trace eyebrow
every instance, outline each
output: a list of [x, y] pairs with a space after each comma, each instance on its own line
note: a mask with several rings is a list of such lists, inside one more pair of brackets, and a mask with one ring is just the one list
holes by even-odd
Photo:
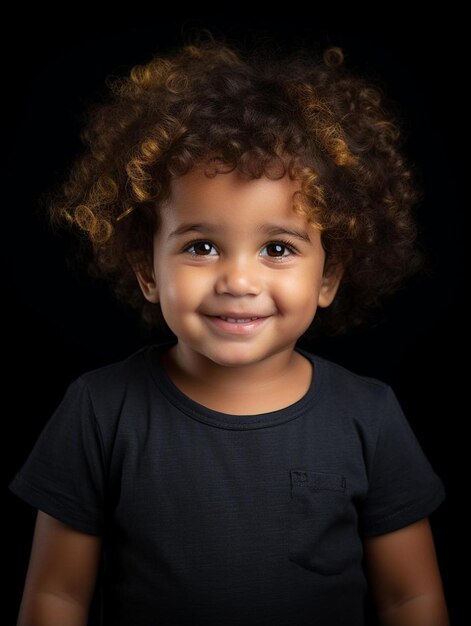
[[266, 233], [264, 234], [272, 236], [281, 235], [289, 235], [296, 238], [309, 243], [311, 242], [310, 238], [307, 232], [298, 230], [288, 227], [281, 225], [270, 225], [262, 225], [256, 229], [258, 230], [256, 231]]
[[202, 232], [212, 232], [215, 230], [215, 226], [209, 223], [186, 223], [188, 224], [183, 224], [170, 233], [168, 237], [169, 239], [171, 238], [180, 236], [186, 233], [191, 231]]
[[[281, 225], [262, 224], [255, 230], [270, 236], [283, 235], [288, 235], [309, 243], [311, 242], [310, 238], [307, 232], [298, 230]], [[170, 233], [168, 239], [180, 236], [189, 232], [214, 232], [218, 226], [210, 223], [186, 223], [188, 224], [183, 224]]]

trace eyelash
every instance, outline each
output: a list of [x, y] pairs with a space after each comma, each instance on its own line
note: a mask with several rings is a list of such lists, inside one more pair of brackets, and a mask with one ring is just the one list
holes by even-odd
[[[298, 251], [294, 244], [291, 240], [285, 239], [281, 239], [268, 242], [264, 247], [275, 244], [280, 244], [285, 247], [289, 250], [291, 254], [287, 256], [298, 255]], [[193, 240], [186, 244], [182, 251], [187, 253], [193, 257], [204, 257], [210, 255], [199, 255], [189, 251], [188, 249], [195, 245], [199, 243], [209, 243], [213, 246], [210, 241], [203, 239], [199, 239], [197, 240]], [[280, 261], [288, 257], [282, 256], [278, 257], [268, 257]]]

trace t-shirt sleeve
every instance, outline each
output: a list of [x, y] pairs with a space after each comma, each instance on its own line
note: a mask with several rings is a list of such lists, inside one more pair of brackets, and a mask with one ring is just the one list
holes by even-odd
[[404, 414], [402, 409], [392, 388], [388, 386], [385, 406], [381, 419], [370, 471], [368, 492], [362, 508], [362, 535], [372, 536], [392, 531], [401, 528], [429, 515], [445, 500], [446, 495], [443, 482], [433, 469]]
[[69, 385], [60, 403], [44, 427], [26, 461], [16, 474], [8, 486], [13, 493], [30, 505], [85, 533], [101, 535], [103, 527], [105, 484], [105, 461], [104, 448], [100, 430], [94, 412], [88, 389], [84, 380], [79, 377]]

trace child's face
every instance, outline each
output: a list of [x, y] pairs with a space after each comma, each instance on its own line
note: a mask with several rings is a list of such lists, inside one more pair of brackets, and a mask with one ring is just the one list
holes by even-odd
[[[154, 255], [152, 276], [136, 273], [144, 295], [151, 302], [160, 302], [163, 315], [169, 327], [177, 337], [180, 348], [195, 353], [223, 366], [248, 365], [282, 352], [292, 352], [296, 341], [310, 325], [318, 307], [328, 306], [334, 298], [340, 279], [339, 273], [323, 276], [325, 256], [318, 230], [292, 210], [292, 193], [300, 187], [286, 176], [278, 181], [264, 177], [252, 180], [243, 179], [236, 171], [207, 178], [201, 168], [194, 168], [190, 173], [172, 181], [171, 198], [161, 212], [161, 225], [154, 238]], [[240, 319], [256, 317], [254, 321], [233, 322], [222, 317]], [[286, 242], [295, 247], [292, 252]], [[296, 231], [299, 235], [282, 231]]]

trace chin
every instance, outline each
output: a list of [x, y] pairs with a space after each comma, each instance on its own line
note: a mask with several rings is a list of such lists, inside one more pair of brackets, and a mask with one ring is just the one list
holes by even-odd
[[239, 353], [235, 350], [228, 349], [223, 353], [207, 354], [206, 357], [218, 365], [226, 367], [235, 367], [252, 364], [257, 362], [263, 358], [263, 356], [256, 355], [248, 351], [244, 353], [243, 352]]
[[254, 362], [254, 359], [245, 358], [235, 359], [233, 358], [229, 359], [222, 357], [221, 358], [215, 357], [207, 357], [214, 363], [221, 366], [226, 367], [239, 367], [244, 365], [248, 365]]

